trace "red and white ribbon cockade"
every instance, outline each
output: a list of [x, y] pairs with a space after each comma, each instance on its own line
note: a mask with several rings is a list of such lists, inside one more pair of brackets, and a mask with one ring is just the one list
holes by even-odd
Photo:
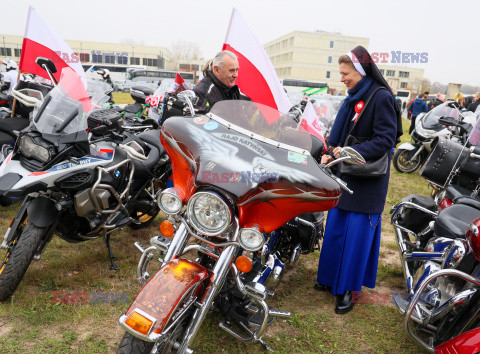
[[353, 118], [352, 120], [357, 121], [359, 115], [363, 109], [365, 105], [363, 101], [360, 101], [355, 105], [354, 109], [356, 113]]
[[223, 49], [231, 51], [237, 55], [240, 68], [238, 77], [236, 83], [241, 91], [253, 101], [269, 106], [283, 113], [287, 113], [292, 106], [280, 82], [273, 66], [269, 58], [262, 45], [248, 27], [237, 9], [233, 8], [232, 14]]
[[41, 57], [51, 59], [54, 63], [58, 71], [53, 76], [59, 80], [63, 68], [68, 67], [72, 68], [82, 79], [83, 83], [86, 89], [86, 82], [85, 73], [78, 57], [61, 37], [51, 28], [49, 24], [44, 21], [31, 5], [30, 5], [22, 48], [19, 69], [25, 72], [31, 73], [49, 79], [48, 74], [35, 63], [36, 57]]

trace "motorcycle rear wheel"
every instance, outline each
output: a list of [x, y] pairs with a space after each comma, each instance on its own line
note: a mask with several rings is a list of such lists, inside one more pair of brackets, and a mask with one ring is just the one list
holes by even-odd
[[397, 149], [393, 157], [393, 164], [396, 170], [401, 173], [412, 173], [418, 169], [422, 165], [422, 160], [421, 155], [418, 155], [416, 159], [412, 161], [407, 156], [412, 152], [409, 150], [401, 150]]
[[20, 236], [13, 238], [6, 253], [3, 261], [0, 265], [0, 301], [7, 301], [15, 291], [23, 278], [43, 238], [46, 228], [41, 228], [37, 227], [28, 221], [20, 235]]

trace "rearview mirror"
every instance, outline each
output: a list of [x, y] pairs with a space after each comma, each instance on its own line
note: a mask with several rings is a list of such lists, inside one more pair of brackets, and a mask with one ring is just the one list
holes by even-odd
[[35, 61], [35, 63], [44, 69], [48, 69], [52, 74], [57, 72], [56, 66], [55, 65], [52, 60], [42, 57], [37, 57]]
[[345, 158], [343, 161], [347, 162], [351, 164], [362, 165], [366, 163], [365, 159], [354, 149], [350, 147], [343, 147], [339, 154], [339, 158]]

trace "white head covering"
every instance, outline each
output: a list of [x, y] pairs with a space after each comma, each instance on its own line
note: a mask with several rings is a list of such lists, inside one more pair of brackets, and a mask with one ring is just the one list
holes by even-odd
[[355, 54], [351, 52], [349, 52], [345, 54], [351, 59], [353, 64], [355, 68], [362, 76], [366, 76], [366, 73]]

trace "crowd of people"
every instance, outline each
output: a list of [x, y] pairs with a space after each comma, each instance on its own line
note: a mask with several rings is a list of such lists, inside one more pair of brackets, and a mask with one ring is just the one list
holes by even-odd
[[[446, 96], [440, 93], [436, 93], [435, 99], [431, 99], [430, 93], [427, 91], [420, 94], [415, 98], [414, 98], [406, 105], [407, 111], [407, 117], [412, 121], [409, 130], [409, 134], [411, 134], [415, 127], [416, 117], [421, 113], [427, 112], [446, 101]], [[478, 92], [473, 96], [466, 97], [459, 91], [454, 97], [457, 107], [462, 111], [468, 111], [475, 112], [480, 103], [480, 92]]]

